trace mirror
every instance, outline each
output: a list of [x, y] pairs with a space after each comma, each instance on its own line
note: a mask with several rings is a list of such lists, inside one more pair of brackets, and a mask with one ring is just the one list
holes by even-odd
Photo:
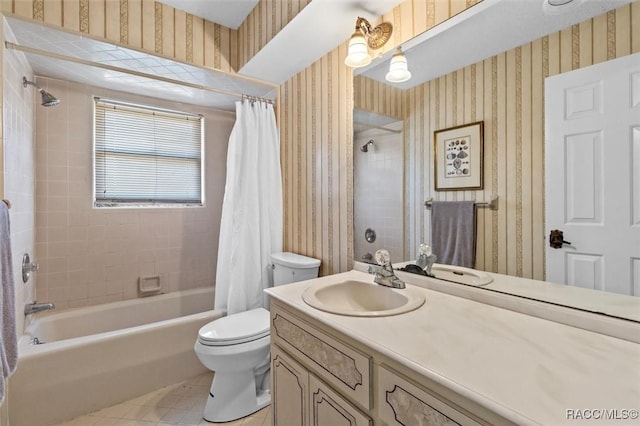
[[[384, 74], [380, 69], [388, 68], [388, 58], [378, 59], [369, 68], [354, 72], [354, 260], [361, 261], [372, 250], [383, 246], [380, 229], [376, 229], [378, 246], [365, 240], [365, 230], [376, 222], [402, 226], [402, 249], [389, 248], [394, 263], [415, 258], [419, 244], [430, 240], [430, 212], [423, 207], [428, 198], [443, 201], [473, 200], [488, 203], [495, 195], [499, 196], [498, 212], [477, 208], [477, 232], [476, 269], [541, 281], [545, 279], [545, 254], [544, 145], [545, 137], [544, 78], [607, 60], [607, 55], [575, 64], [575, 46], [560, 41], [577, 32], [576, 27], [561, 31], [545, 26], [545, 34], [532, 33], [518, 44], [469, 62], [469, 46], [461, 45], [458, 50], [430, 48], [429, 61], [435, 64], [445, 61], [452, 63], [451, 68], [435, 76], [425, 69], [426, 76], [421, 80], [422, 69], [412, 67], [412, 47], [438, 42], [446, 46], [447, 30], [440, 30], [437, 38], [422, 34], [402, 45], [414, 77], [409, 82], [391, 86], [384, 83]], [[484, 186], [481, 190], [434, 191], [433, 172], [433, 131], [484, 120]], [[537, 281], [525, 280], [517, 287], [491, 284], [483, 288], [640, 322], [640, 298], [593, 290], [572, 289], [564, 285], [540, 286]], [[379, 168], [381, 175], [367, 183], [361, 181], [375, 170], [370, 164], [375, 157], [359, 150], [370, 139], [380, 138], [382, 130], [373, 128], [363, 129], [359, 123], [363, 116], [375, 116], [378, 124], [395, 122], [393, 129], [403, 129], [402, 143], [392, 155], [402, 158], [403, 179], [396, 178], [394, 170]], [[373, 200], [376, 184], [390, 184], [397, 181], [395, 192], [403, 207], [395, 219], [386, 216], [397, 207], [384, 207], [385, 202], [360, 202], [364, 199]], [[607, 35], [594, 33], [592, 38], [577, 41], [583, 51], [598, 49], [597, 40]], [[608, 17], [600, 11], [589, 16], [579, 15], [583, 21], [597, 15], [593, 23]], [[481, 22], [475, 26], [476, 34], [492, 33], [481, 29]], [[487, 51], [481, 43], [474, 43], [473, 49]], [[493, 21], [494, 29], [501, 26]]]

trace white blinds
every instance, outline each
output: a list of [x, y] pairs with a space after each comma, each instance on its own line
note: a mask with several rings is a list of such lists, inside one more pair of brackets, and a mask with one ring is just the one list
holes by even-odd
[[96, 205], [131, 203], [201, 203], [202, 173], [202, 116], [148, 108], [95, 98], [95, 195]]

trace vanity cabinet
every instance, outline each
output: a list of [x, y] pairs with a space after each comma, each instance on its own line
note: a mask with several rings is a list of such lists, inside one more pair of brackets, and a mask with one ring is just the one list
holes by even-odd
[[373, 349], [352, 340], [337, 331], [315, 321], [301, 312], [283, 305], [278, 300], [272, 300], [271, 307], [272, 414], [274, 426], [355, 426], [378, 425], [430, 426], [453, 425], [494, 425], [511, 424], [464, 400], [435, 383], [430, 384], [403, 366], [399, 365]]
[[272, 411], [275, 425], [315, 426], [366, 426], [371, 425], [371, 420], [343, 397], [334, 391], [284, 351], [274, 344], [271, 348], [272, 388]]

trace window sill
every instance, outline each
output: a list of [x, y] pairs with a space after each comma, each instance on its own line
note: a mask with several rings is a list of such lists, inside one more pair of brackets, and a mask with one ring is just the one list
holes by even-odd
[[93, 208], [98, 209], [156, 209], [179, 208], [191, 208], [204, 207], [204, 203], [122, 203], [94, 202]]

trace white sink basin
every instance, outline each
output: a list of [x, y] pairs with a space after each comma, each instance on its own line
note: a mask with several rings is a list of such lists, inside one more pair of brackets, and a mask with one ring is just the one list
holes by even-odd
[[320, 282], [312, 285], [305, 290], [302, 297], [305, 302], [312, 307], [323, 311], [341, 315], [370, 317], [395, 315], [408, 312], [417, 309], [425, 303], [425, 296], [418, 290], [408, 287], [404, 289], [394, 289], [368, 282], [353, 280], [342, 281], [342, 282], [329, 284]]
[[434, 264], [431, 271], [436, 278], [458, 283], [476, 286], [482, 286], [491, 283], [493, 279], [490, 275], [485, 272], [463, 267], [440, 264]]

